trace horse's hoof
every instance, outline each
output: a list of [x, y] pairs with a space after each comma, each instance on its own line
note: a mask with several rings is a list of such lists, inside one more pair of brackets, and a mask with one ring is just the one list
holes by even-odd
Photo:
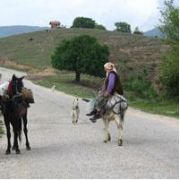
[[108, 141], [111, 141], [111, 137], [112, 136], [108, 135]]
[[122, 146], [123, 145], [123, 141], [124, 140], [120, 139], [118, 141], [118, 146]]
[[19, 149], [17, 149], [16, 152], [16, 154], [20, 154], [21, 153]]
[[12, 150], [14, 150], [15, 152], [16, 149], [14, 145], [12, 148]]
[[111, 139], [107, 139], [102, 142], [106, 143], [110, 141], [110, 140]]
[[11, 151], [10, 150], [6, 150], [5, 154], [7, 155], [11, 154]]
[[26, 150], [30, 151], [32, 149], [30, 148], [32, 147], [28, 146], [27, 145]]

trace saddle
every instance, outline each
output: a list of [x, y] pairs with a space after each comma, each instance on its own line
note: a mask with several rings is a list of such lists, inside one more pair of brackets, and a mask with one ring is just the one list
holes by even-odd
[[109, 111], [111, 110], [116, 114], [121, 114], [121, 112], [125, 111], [128, 107], [128, 103], [126, 98], [123, 96], [116, 93], [111, 97], [110, 98], [107, 102], [106, 106], [105, 107], [105, 111]]

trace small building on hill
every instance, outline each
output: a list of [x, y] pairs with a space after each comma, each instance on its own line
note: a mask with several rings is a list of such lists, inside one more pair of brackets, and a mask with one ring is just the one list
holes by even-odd
[[60, 27], [60, 22], [58, 21], [50, 21], [50, 23], [49, 23], [51, 26], [51, 28], [56, 28]]

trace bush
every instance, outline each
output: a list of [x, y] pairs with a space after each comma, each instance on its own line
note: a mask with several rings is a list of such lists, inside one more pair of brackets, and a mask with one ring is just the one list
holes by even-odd
[[144, 78], [142, 77], [144, 76], [135, 76], [130, 78], [128, 78], [130, 79], [125, 82], [124, 81], [124, 86], [127, 91], [131, 91], [133, 92], [135, 96], [149, 99], [150, 98], [157, 97], [157, 94], [153, 87], [152, 87], [150, 82], [149, 82]]
[[174, 45], [171, 52], [166, 56], [165, 57], [164, 61], [161, 66], [161, 72], [160, 77], [162, 82], [165, 87], [167, 95], [169, 95], [171, 97], [178, 97], [179, 95], [179, 47], [178, 45]]
[[165, 35], [168, 41], [168, 43], [170, 42], [171, 49], [172, 49], [170, 53], [169, 54], [165, 56], [164, 60], [161, 66], [160, 73], [160, 78], [166, 90], [166, 94], [171, 97], [175, 97], [175, 98], [179, 96], [179, 7], [175, 7], [173, 4], [173, 0], [165, 0], [164, 3], [165, 6], [163, 10], [161, 10], [162, 19], [160, 20], [161, 24], [159, 28]]

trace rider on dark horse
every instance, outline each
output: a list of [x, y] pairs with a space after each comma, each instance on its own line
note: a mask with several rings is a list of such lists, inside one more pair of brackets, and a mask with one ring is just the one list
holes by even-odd
[[18, 137], [20, 141], [21, 139], [21, 129], [22, 131], [21, 119], [22, 119], [24, 127], [24, 132], [26, 140], [26, 146], [27, 150], [30, 150], [31, 148], [28, 140], [27, 129], [27, 105], [28, 103], [24, 99], [22, 95], [22, 90], [24, 87], [23, 83], [22, 81], [24, 77], [18, 78], [14, 75], [13, 75], [11, 80], [8, 86], [7, 92], [8, 93], [3, 96], [0, 97], [1, 99], [2, 112], [4, 117], [4, 121], [6, 126], [7, 138], [8, 145], [7, 146], [6, 154], [10, 154], [11, 152], [11, 143], [10, 139], [11, 137], [10, 124], [12, 125], [14, 134], [14, 139], [13, 148], [16, 152], [18, 155], [20, 152], [18, 144]]
[[106, 104], [110, 97], [111, 97], [115, 94], [113, 93], [119, 93], [117, 94], [123, 95], [123, 91], [122, 86], [121, 84], [119, 74], [118, 76], [117, 71], [114, 64], [110, 62], [109, 62], [105, 64], [104, 67], [106, 74], [106, 78], [104, 82], [104, 84], [101, 91], [99, 93], [97, 97], [96, 96], [95, 106], [94, 110], [88, 114], [86, 115], [89, 116], [95, 115], [89, 119], [93, 122], [96, 122], [97, 119], [100, 119], [105, 112], [105, 108]]
[[[13, 97], [19, 98], [18, 97], [18, 96], [21, 97], [20, 92], [21, 94], [22, 89], [24, 86], [23, 82], [22, 81], [24, 77], [24, 76], [20, 78], [18, 78], [14, 75], [13, 74], [11, 81], [9, 83], [7, 91], [7, 94], [11, 100]], [[29, 103], [24, 100], [23, 102], [24, 106], [29, 107], [30, 107]]]

